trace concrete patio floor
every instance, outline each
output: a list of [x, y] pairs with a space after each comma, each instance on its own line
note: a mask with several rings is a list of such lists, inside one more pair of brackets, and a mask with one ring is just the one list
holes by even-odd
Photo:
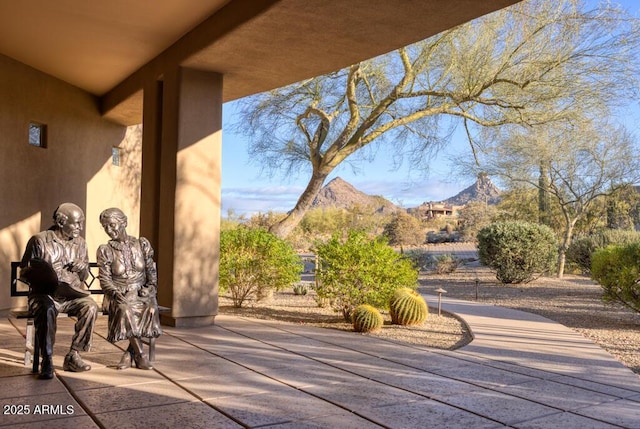
[[554, 322], [535, 315], [483, 304], [443, 299], [443, 309], [457, 314], [467, 322], [476, 337], [470, 344], [456, 351], [443, 351], [392, 342], [355, 333], [219, 315], [215, 326], [185, 330], [169, 328], [156, 344], [157, 356], [154, 370], [116, 370], [108, 366], [117, 363], [123, 350], [105, 341], [106, 318], [100, 317], [92, 351], [82, 355], [94, 368], [86, 373], [66, 373], [60, 368], [73, 331], [73, 320], [60, 317], [55, 353], [56, 377], [48, 381], [37, 380], [23, 364], [25, 320], [0, 319], [0, 402], [2, 409], [0, 427], [23, 428], [337, 428], [504, 428], [640, 428], [640, 377], [582, 336]]

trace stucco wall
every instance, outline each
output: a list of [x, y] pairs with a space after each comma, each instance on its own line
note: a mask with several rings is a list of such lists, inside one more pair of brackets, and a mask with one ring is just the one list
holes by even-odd
[[[61, 202], [74, 202], [84, 209], [87, 218], [85, 230], [90, 259], [95, 260], [96, 247], [107, 240], [99, 225], [98, 216], [103, 209], [113, 206], [121, 207], [130, 217], [128, 232], [137, 236], [139, 213], [139, 185], [141, 128], [137, 126], [126, 128], [103, 119], [99, 114], [96, 100], [93, 96], [65, 83], [8, 58], [0, 55], [0, 312], [24, 304], [24, 300], [10, 299], [10, 261], [19, 260], [27, 241], [32, 234], [51, 225], [51, 214]], [[28, 144], [28, 129], [30, 121], [47, 125], [47, 149], [39, 148]], [[111, 155], [113, 146], [121, 147], [121, 167], [112, 166]]]

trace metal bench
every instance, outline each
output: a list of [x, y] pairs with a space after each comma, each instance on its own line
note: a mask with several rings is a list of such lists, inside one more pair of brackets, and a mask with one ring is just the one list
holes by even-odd
[[[32, 372], [37, 373], [40, 361], [40, 350], [35, 333], [33, 315], [28, 308], [20, 308], [11, 311], [11, 316], [18, 319], [27, 319], [26, 323], [25, 340], [25, 351], [24, 362], [25, 366], [32, 365]], [[11, 297], [17, 297], [28, 296], [29, 292], [29, 287], [19, 279], [18, 273], [20, 262], [11, 262]], [[98, 288], [92, 288], [96, 279], [96, 275], [90, 271], [98, 268], [97, 262], [90, 262], [89, 275], [85, 283], [92, 295], [104, 295], [103, 289]], [[155, 338], [143, 338], [142, 341], [148, 347], [149, 361], [155, 362]], [[158, 306], [158, 312], [171, 312], [169, 307]], [[103, 307], [102, 315], [108, 315]], [[23, 283], [23, 287], [19, 287], [19, 283]]]

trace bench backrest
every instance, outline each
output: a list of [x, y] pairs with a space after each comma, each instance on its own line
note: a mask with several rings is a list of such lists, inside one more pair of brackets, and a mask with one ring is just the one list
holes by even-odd
[[[19, 270], [20, 262], [11, 262], [11, 297], [28, 296], [29, 292], [28, 285], [19, 280]], [[96, 271], [98, 267], [97, 263], [91, 262], [90, 264], [89, 275], [85, 282], [86, 285], [91, 293], [100, 295], [104, 293], [102, 289], [98, 286], [96, 288], [97, 282], [97, 275], [92, 271]]]

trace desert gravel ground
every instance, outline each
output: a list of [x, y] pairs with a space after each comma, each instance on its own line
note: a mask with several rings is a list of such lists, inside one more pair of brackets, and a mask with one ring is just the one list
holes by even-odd
[[[345, 322], [341, 314], [334, 312], [330, 307], [319, 307], [316, 300], [317, 295], [310, 289], [307, 295], [296, 295], [289, 289], [284, 291], [275, 293], [272, 298], [262, 301], [249, 300], [242, 308], [234, 308], [228, 296], [220, 296], [220, 312], [226, 314], [233, 314], [246, 317], [280, 321], [286, 323], [303, 324], [325, 328], [353, 331], [353, 325]], [[443, 312], [439, 317], [437, 313], [437, 308], [432, 308], [430, 303], [430, 313], [426, 323], [421, 326], [406, 327], [391, 324], [389, 313], [382, 311], [385, 321], [382, 330], [372, 334], [366, 334], [354, 333], [354, 335], [373, 335], [393, 340], [425, 345], [436, 348], [452, 350], [468, 343], [471, 339], [469, 332], [463, 322], [452, 315]]]
[[476, 300], [476, 279], [478, 279], [477, 296], [478, 301], [538, 314], [560, 323], [580, 333], [600, 346], [636, 373], [640, 374], [640, 315], [620, 305], [604, 303], [601, 299], [602, 289], [587, 276], [570, 274], [561, 279], [550, 277], [542, 277], [528, 284], [512, 285], [503, 285], [496, 281], [494, 274], [484, 267], [480, 267], [476, 262], [463, 267], [448, 275], [427, 274], [421, 277], [420, 291], [424, 293], [433, 293], [434, 288], [443, 287], [447, 292], [446, 296], [472, 301]]
[[[640, 374], [640, 315], [619, 305], [604, 304], [601, 300], [601, 288], [585, 276], [567, 275], [562, 279], [544, 277], [527, 284], [513, 285], [503, 285], [497, 282], [493, 273], [475, 261], [469, 261], [452, 273], [440, 275], [428, 272], [421, 274], [419, 290], [424, 294], [435, 295], [434, 290], [441, 287], [447, 291], [446, 297], [489, 303], [542, 315], [579, 332], [599, 345], [636, 373]], [[227, 314], [280, 321], [284, 323], [306, 324], [325, 328], [352, 331], [352, 324], [345, 323], [341, 315], [326, 307], [319, 307], [313, 289], [306, 295], [295, 295], [291, 289], [274, 294], [270, 299], [261, 302], [249, 301], [241, 308], [234, 308], [229, 298], [222, 295], [220, 311]], [[418, 327], [404, 327], [391, 325], [389, 315], [384, 313], [385, 324], [382, 330], [374, 335], [392, 340], [424, 345], [436, 348], [452, 350], [467, 344], [471, 339], [465, 324], [453, 315], [444, 313], [438, 317], [437, 302], [429, 302], [430, 314], [425, 324]]]

